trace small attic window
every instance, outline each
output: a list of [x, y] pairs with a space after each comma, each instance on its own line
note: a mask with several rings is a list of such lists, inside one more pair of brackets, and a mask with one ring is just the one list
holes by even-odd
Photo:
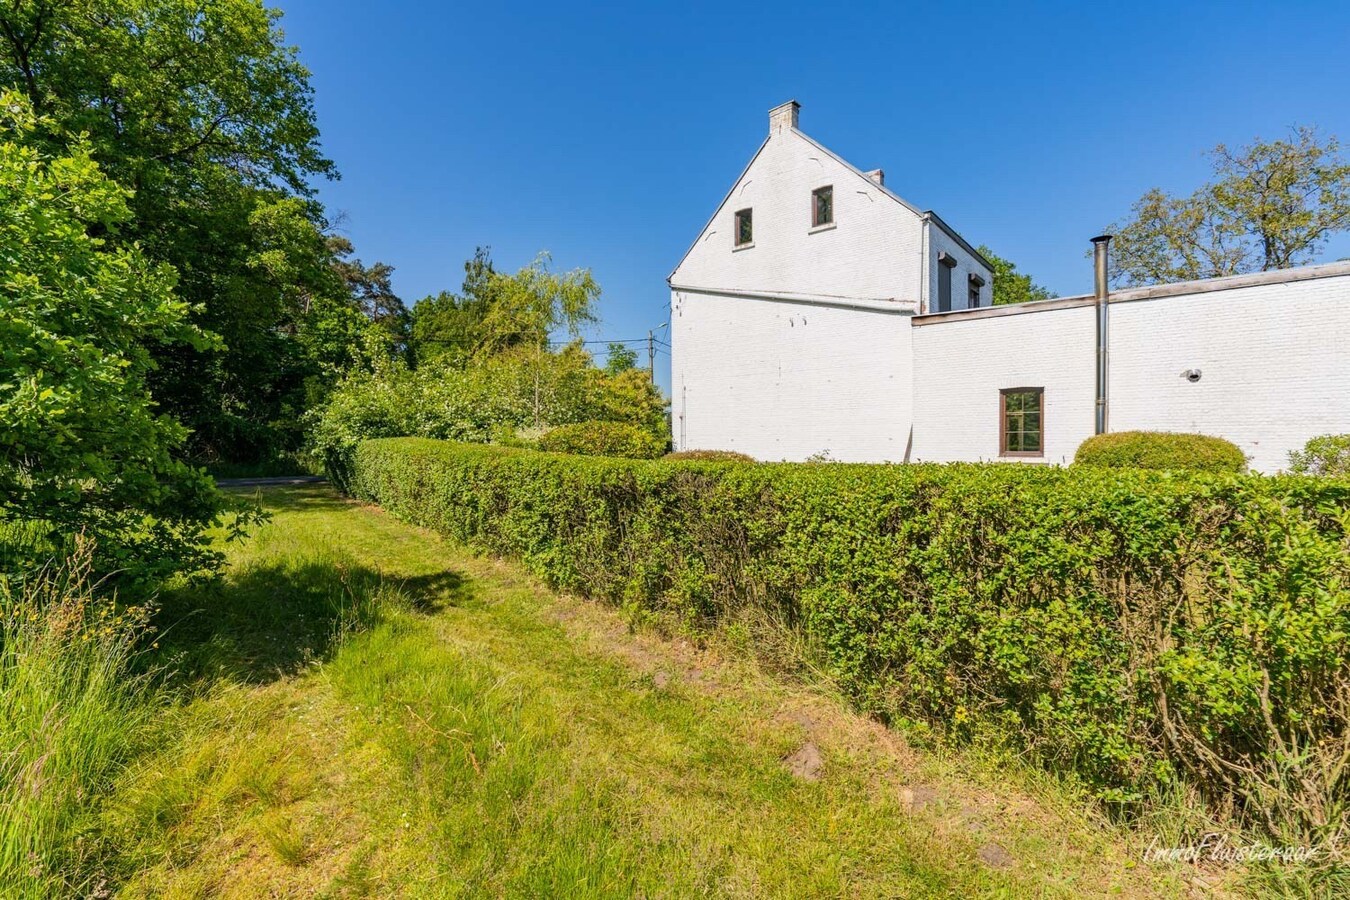
[[981, 290], [985, 283], [984, 279], [977, 275], [970, 274], [968, 284], [968, 308], [974, 309], [980, 307]]
[[833, 212], [833, 195], [832, 186], [825, 186], [812, 191], [812, 228], [834, 223]]
[[748, 208], [735, 212], [735, 246], [740, 247], [751, 245], [753, 241], [753, 232], [752, 209]]

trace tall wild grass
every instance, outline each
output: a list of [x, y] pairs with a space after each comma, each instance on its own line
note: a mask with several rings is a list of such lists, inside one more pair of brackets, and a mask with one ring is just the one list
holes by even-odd
[[89, 895], [100, 891], [97, 870], [98, 838], [94, 823], [98, 801], [133, 750], [157, 708], [149, 683], [132, 671], [139, 640], [148, 627], [146, 608], [119, 608], [112, 597], [97, 591], [90, 574], [91, 546], [79, 541], [73, 554], [64, 564], [50, 566], [19, 584], [0, 582], [0, 895], [29, 897]]

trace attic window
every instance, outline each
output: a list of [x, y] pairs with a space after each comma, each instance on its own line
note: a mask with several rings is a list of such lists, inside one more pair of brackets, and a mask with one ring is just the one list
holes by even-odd
[[753, 232], [752, 209], [746, 208], [735, 213], [735, 246], [739, 247], [750, 246], [753, 242]]
[[812, 227], [818, 227], [833, 223], [833, 197], [832, 186], [825, 186], [812, 191]]
[[971, 274], [968, 280], [968, 308], [973, 309], [980, 307], [981, 289], [985, 283], [984, 279], [977, 275]]

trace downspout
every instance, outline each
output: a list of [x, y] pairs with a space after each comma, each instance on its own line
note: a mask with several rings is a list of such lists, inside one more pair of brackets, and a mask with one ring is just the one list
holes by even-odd
[[1105, 434], [1109, 426], [1109, 404], [1108, 389], [1109, 367], [1109, 301], [1108, 278], [1108, 249], [1112, 235], [1104, 235], [1092, 238], [1094, 247], [1094, 272], [1096, 307], [1096, 381], [1095, 434]]
[[930, 220], [928, 216], [924, 215], [921, 220], [922, 224], [920, 280], [919, 291], [919, 310], [921, 314], [929, 312], [928, 304], [929, 286], [931, 279], [929, 252], [929, 236]]

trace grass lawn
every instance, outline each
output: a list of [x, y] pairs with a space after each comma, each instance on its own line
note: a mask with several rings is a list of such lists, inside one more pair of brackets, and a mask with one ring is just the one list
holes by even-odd
[[371, 508], [342, 500], [325, 486], [270, 488], [259, 495], [275, 519], [232, 553], [229, 575], [220, 585], [178, 591], [164, 599], [154, 660], [168, 669], [171, 695], [143, 749], [113, 782], [88, 831], [109, 892], [129, 897], [389, 896], [766, 897], [1173, 896], [1186, 891], [1176, 872], [1133, 863], [1140, 848], [1025, 778], [1013, 786], [959, 757], [916, 752], [890, 731], [850, 713], [830, 693], [764, 672], [746, 655], [630, 629], [618, 611], [552, 593], [511, 565], [474, 556]]

